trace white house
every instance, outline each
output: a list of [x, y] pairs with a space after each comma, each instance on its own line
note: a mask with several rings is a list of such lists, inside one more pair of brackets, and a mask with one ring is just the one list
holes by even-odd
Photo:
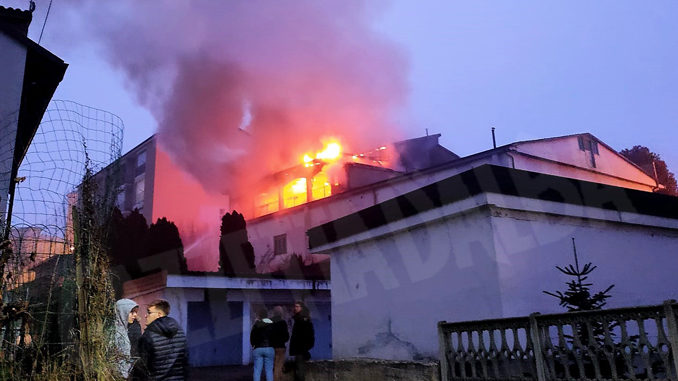
[[10, 194], [14, 194], [15, 180], [20, 163], [25, 155], [51, 98], [58, 85], [63, 78], [67, 65], [62, 60], [27, 37], [28, 28], [32, 19], [32, 12], [0, 6], [0, 90], [0, 152], [0, 222], [5, 222]]
[[[287, 205], [281, 196], [274, 211], [247, 220], [248, 235], [262, 270], [275, 270], [297, 253], [311, 263], [332, 259], [332, 308], [330, 308], [330, 282], [314, 283], [303, 279], [229, 278], [215, 274], [191, 275], [167, 275], [160, 285], [126, 289], [125, 294], [142, 304], [158, 296], [168, 298], [175, 307], [175, 315], [193, 337], [201, 338], [192, 344], [192, 364], [202, 366], [249, 361], [246, 341], [252, 313], [258, 304], [269, 306], [312, 296], [317, 326], [326, 329], [314, 358], [363, 356], [391, 358], [418, 358], [432, 355], [429, 346], [435, 348], [419, 321], [432, 320], [431, 333], [435, 335], [435, 320], [461, 320], [475, 316], [508, 316], [518, 303], [503, 304], [497, 278], [503, 258], [531, 242], [533, 251], [562, 249], [559, 261], [539, 267], [549, 281], [558, 278], [552, 266], [569, 262], [569, 246], [560, 247], [577, 230], [571, 227], [591, 223], [589, 216], [558, 218], [558, 210], [575, 208], [560, 198], [578, 197], [580, 184], [634, 192], [651, 198], [660, 184], [590, 133], [514, 143], [462, 158], [440, 146], [436, 134], [390, 145], [399, 155], [387, 166], [380, 167], [359, 162], [346, 162], [344, 182], [330, 188], [332, 194], [316, 197], [310, 185], [317, 168], [302, 167], [275, 174], [272, 178], [283, 188], [297, 175], [307, 176], [305, 198], [297, 205]], [[152, 137], [122, 157], [124, 180], [118, 203], [125, 210], [140, 204], [146, 217], [165, 216], [178, 223], [181, 233], [191, 226], [191, 218], [219, 221], [217, 216], [227, 210], [230, 199], [209, 198], [195, 181], [178, 170]], [[509, 182], [494, 179], [477, 193], [468, 183], [449, 194], [460, 199], [443, 203], [426, 192], [453, 178], [465, 179], [479, 167], [521, 173], [540, 179], [538, 193], [531, 194], [533, 184], [514, 195]], [[399, 223], [413, 223], [400, 232], [422, 231], [416, 238], [389, 233], [369, 241], [365, 248], [333, 238], [327, 227], [352, 216], [360, 216], [349, 224], [351, 229], [365, 230], [366, 238], [382, 230], [381, 220], [399, 217]], [[449, 287], [446, 267], [452, 262], [474, 269], [457, 280], [456, 291], [466, 296], [461, 301], [495, 300], [476, 313], [471, 309], [447, 308], [444, 302], [428, 296]], [[198, 238], [184, 241], [187, 256], [198, 249], [217, 263], [218, 245]], [[419, 256], [400, 261], [385, 254], [397, 251], [416, 249]], [[405, 302], [410, 297], [421, 300], [415, 312], [390, 300], [402, 298]], [[257, 205], [246, 206], [236, 197], [232, 204], [239, 211], [256, 215]], [[495, 204], [496, 193], [520, 200], [518, 205]], [[606, 202], [586, 206], [583, 213], [600, 209], [612, 215]], [[425, 341], [414, 340], [404, 325], [415, 326]], [[543, 223], [548, 234], [563, 234], [558, 238], [541, 238]], [[418, 223], [420, 217], [437, 215], [435, 222]], [[240, 348], [227, 355], [218, 351], [228, 342], [228, 348]], [[343, 256], [345, 248], [359, 247], [359, 253]], [[502, 278], [512, 279], [510, 268], [501, 267]], [[384, 293], [373, 292], [375, 285], [385, 284]], [[425, 205], [410, 205], [412, 194]], [[450, 252], [450, 239], [462, 245]], [[370, 217], [374, 210], [384, 215], [375, 220]], [[442, 310], [440, 316], [431, 313], [430, 306]], [[415, 282], [418, 286], [411, 291], [403, 285]], [[437, 248], [449, 246], [440, 258]], [[556, 283], [544, 285], [545, 290], [557, 288]], [[318, 232], [329, 234], [318, 242]], [[404, 315], [408, 319], [399, 320], [394, 311]], [[490, 192], [487, 185], [503, 186]], [[355, 328], [355, 318], [365, 321]], [[193, 332], [205, 328], [209, 335]], [[539, 224], [529, 219], [539, 215]], [[218, 317], [234, 316], [230, 321]]]
[[[371, 206], [378, 205], [387, 200], [484, 164], [490, 164], [600, 183], [651, 192], [661, 186], [653, 178], [591, 134], [584, 133], [559, 137], [517, 142], [461, 158], [449, 151], [442, 153], [438, 141], [439, 134], [410, 140], [413, 147], [408, 155], [403, 155], [405, 161], [411, 163], [411, 157], [429, 157], [430, 151], [435, 160], [423, 160], [415, 165], [397, 165], [387, 177], [381, 172], [361, 177], [360, 185], [345, 189], [328, 197], [303, 203], [299, 205], [247, 220], [248, 233], [261, 267], [275, 268], [291, 254], [300, 254], [310, 261], [326, 259], [323, 250], [309, 250], [305, 233], [309, 229]], [[347, 170], [349, 184], [352, 173]]]
[[[592, 262], [599, 267], [590, 279], [599, 290], [615, 283], [609, 307], [659, 303], [678, 295], [678, 198], [572, 178], [588, 176], [614, 183], [620, 181], [648, 191], [651, 186], [642, 175], [627, 168], [618, 176], [598, 172], [607, 153], [600, 146], [595, 169], [580, 169], [569, 177], [557, 176], [493, 165], [483, 165], [455, 174], [308, 230], [310, 251], [331, 253], [333, 355], [335, 359], [361, 356], [388, 359], [413, 359], [436, 358], [438, 349], [436, 325], [438, 321], [460, 321], [525, 315], [534, 312], [562, 311], [555, 299], [541, 291], [563, 290], [567, 279], [554, 268], [574, 262], [571, 238], [576, 240], [580, 263]], [[525, 150], [503, 152], [514, 156], [516, 164], [524, 162], [527, 148], [537, 148], [541, 143], [525, 144]], [[624, 163], [612, 155], [612, 162]]]
[[318, 166], [309, 168], [303, 165], [273, 174], [266, 179], [275, 200], [252, 198], [259, 190], [248, 189], [246, 196], [208, 193], [196, 180], [176, 166], [159, 144], [156, 134], [138, 145], [120, 158], [114, 167], [120, 170], [120, 184], [116, 203], [123, 212], [139, 208], [149, 224], [164, 216], [177, 224], [183, 241], [189, 269], [200, 271], [215, 271], [218, 266], [218, 236], [213, 233], [218, 230], [220, 217], [226, 212], [234, 209], [246, 215], [249, 238], [254, 247], [259, 272], [268, 272], [283, 268], [292, 255], [301, 255], [307, 263], [327, 260], [327, 256], [317, 251], [309, 251], [305, 232], [312, 227], [325, 223], [483, 164], [491, 164], [557, 175], [651, 192], [662, 185], [591, 134], [582, 134], [518, 142], [461, 158], [438, 143], [439, 134], [411, 139], [376, 148], [366, 156], [386, 156], [387, 161], [367, 160], [358, 161], [350, 160], [342, 165], [343, 179], [338, 184], [332, 183], [329, 193], [317, 197], [310, 188], [288, 206], [282, 189], [297, 177], [305, 178], [308, 187], [318, 175]]

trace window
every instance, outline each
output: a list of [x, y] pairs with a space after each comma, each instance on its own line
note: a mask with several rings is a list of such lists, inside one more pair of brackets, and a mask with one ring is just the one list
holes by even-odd
[[255, 217], [273, 213], [279, 210], [279, 198], [278, 193], [271, 192], [269, 193], [262, 193], [255, 197]]
[[312, 190], [311, 188], [312, 195], [312, 199], [316, 200], [327, 197], [331, 195], [331, 186], [329, 182], [327, 174], [323, 172], [319, 172], [312, 180]]
[[134, 208], [142, 209], [143, 208], [145, 188], [145, 179], [143, 175], [142, 176], [138, 176], [135, 180], [135, 203]]
[[125, 210], [125, 195], [126, 189], [124, 185], [118, 189], [118, 192], [116, 196], [116, 205], [121, 211]]
[[593, 140], [589, 140], [590, 150], [595, 154], [599, 154], [598, 147], [598, 146], [597, 142]]
[[585, 152], [588, 151], [587, 157], [588, 163], [592, 168], [596, 168], [596, 162], [595, 155], [599, 155], [598, 145], [596, 141], [587, 136], [578, 136], [578, 145], [580, 150]]
[[583, 151], [590, 151], [594, 154], [599, 154], [598, 146], [597, 141], [594, 140], [588, 137], [582, 136], [578, 136], [578, 141], [579, 149]]
[[307, 187], [306, 178], [298, 178], [288, 183], [288, 184], [283, 187], [283, 204], [284, 208], [288, 208], [296, 206], [307, 202]]
[[287, 249], [286, 234], [281, 234], [283, 235], [278, 235], [273, 237], [274, 243], [274, 254], [276, 255], [285, 254], [287, 253]]
[[583, 151], [585, 150], [584, 140], [582, 136], [578, 136], [578, 141], [579, 149]]
[[137, 168], [140, 167], [144, 166], [146, 162], [146, 151], [144, 150], [139, 153], [137, 157]]

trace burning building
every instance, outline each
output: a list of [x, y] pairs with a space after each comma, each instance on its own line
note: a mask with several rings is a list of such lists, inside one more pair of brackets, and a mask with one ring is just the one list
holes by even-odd
[[312, 155], [307, 153], [301, 157], [298, 164], [267, 176], [258, 183], [254, 189], [254, 197], [248, 193], [241, 193], [234, 202], [235, 206], [244, 212], [249, 219], [256, 218], [287, 209], [391, 178], [407, 173], [441, 164], [460, 157], [438, 144], [439, 134], [392, 143], [375, 148], [366, 152], [354, 153], [345, 152], [339, 141], [331, 141], [325, 145], [324, 149]]
[[[439, 144], [439, 135], [431, 135], [377, 146], [370, 150], [353, 152], [338, 140], [330, 141], [316, 152], [298, 153], [298, 164], [276, 171], [237, 193], [210, 198], [199, 182], [176, 166], [154, 136], [123, 156], [126, 176], [118, 202], [123, 210], [139, 206], [148, 220], [163, 216], [178, 222], [190, 270], [215, 269], [218, 258], [218, 227], [195, 229], [206, 221], [218, 222], [219, 215], [234, 209], [247, 216], [247, 234], [254, 249], [258, 273], [275, 273], [299, 258], [305, 263], [327, 263], [335, 246], [309, 241], [307, 233], [322, 234], [328, 242], [342, 237], [331, 237], [331, 229], [322, 230], [350, 215], [352, 222], [341, 224], [342, 228], [358, 232], [379, 230], [386, 222], [406, 219], [413, 224], [407, 228], [425, 229], [418, 219], [422, 208], [438, 213], [435, 203], [429, 197], [428, 190], [449, 178], [466, 178], [460, 174], [488, 165], [550, 175], [560, 177], [560, 186], [572, 180], [651, 192], [662, 185], [594, 136], [587, 133], [551, 138], [517, 142], [461, 158]], [[166, 297], [181, 313], [175, 316], [196, 341], [190, 344], [193, 365], [200, 366], [249, 362], [248, 336], [253, 308], [259, 305], [270, 306], [300, 298], [312, 303], [318, 335], [323, 339], [314, 350], [314, 358], [342, 357], [354, 350], [353, 344], [336, 341], [337, 336], [347, 337], [351, 327], [350, 312], [334, 302], [335, 296], [345, 292], [346, 274], [341, 273], [347, 265], [343, 262], [338, 266], [332, 266], [332, 280], [277, 279], [261, 275], [256, 278], [226, 277], [207, 273], [202, 276], [159, 273], [127, 284], [126, 296], [141, 302], [157, 297]], [[347, 259], [352, 272], [362, 276], [358, 268], [371, 269], [380, 283], [390, 287], [389, 281], [379, 269], [392, 267], [382, 254], [391, 250], [385, 239], [377, 245], [361, 248], [360, 258]], [[482, 237], [485, 230], [466, 227], [455, 233], [460, 237]], [[473, 199], [462, 185], [449, 194]], [[227, 359], [213, 350], [217, 348], [234, 348]], [[359, 279], [359, 294], [371, 287]], [[393, 230], [385, 233], [398, 237], [407, 232]], [[405, 255], [415, 246], [402, 246]], [[414, 263], [405, 272], [418, 271]], [[335, 321], [342, 321], [335, 335]], [[419, 289], [413, 295], [428, 291]], [[547, 192], [551, 185], [544, 183]], [[366, 344], [358, 339], [361, 348]], [[223, 316], [234, 317], [224, 321]]]
[[[248, 218], [248, 232], [256, 254], [259, 271], [274, 271], [285, 266], [293, 255], [299, 255], [308, 263], [327, 260], [327, 255], [309, 250], [305, 232], [311, 228], [364, 209], [483, 164], [490, 164], [651, 192], [662, 186], [653, 178], [591, 134], [586, 133], [559, 137], [517, 142], [461, 158], [438, 143], [439, 134], [397, 142], [389, 146], [382, 146], [362, 154], [343, 154], [339, 165], [315, 159], [272, 176], [257, 195], [266, 195], [246, 203], [234, 198], [235, 209], [244, 210]], [[327, 175], [326, 190], [331, 197], [315, 197], [313, 185], [314, 175], [324, 180]], [[403, 213], [395, 210], [389, 213]]]
[[321, 253], [309, 252], [305, 230], [371, 206], [480, 165], [489, 164], [532, 171], [650, 192], [662, 186], [655, 180], [593, 135], [585, 133], [559, 137], [517, 142], [464, 157], [460, 157], [439, 144], [439, 134], [425, 136], [376, 146], [367, 150], [353, 151], [338, 138], [329, 140], [315, 151], [298, 152], [296, 164], [263, 176], [245, 187], [220, 193], [209, 192], [194, 178], [179, 167], [158, 143], [157, 136], [153, 136], [121, 157], [123, 180], [117, 199], [120, 210], [140, 209], [149, 224], [162, 216], [174, 221], [179, 228], [190, 270], [215, 271], [218, 267], [218, 219], [227, 211], [236, 210], [246, 217], [249, 240], [254, 247], [258, 272], [263, 273], [284, 269], [294, 255], [300, 256], [307, 265], [328, 259]]

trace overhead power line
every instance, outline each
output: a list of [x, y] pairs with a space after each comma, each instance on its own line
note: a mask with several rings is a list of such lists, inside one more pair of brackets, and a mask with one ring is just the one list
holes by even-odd
[[[38, 45], [41, 41], [44, 31], [45, 27], [51, 8], [52, 4], [52, 0], [50, 0], [48, 7], [48, 8], [43, 24], [39, 38], [38, 43]], [[35, 5], [34, 1], [31, 0], [31, 9], [35, 9]]]

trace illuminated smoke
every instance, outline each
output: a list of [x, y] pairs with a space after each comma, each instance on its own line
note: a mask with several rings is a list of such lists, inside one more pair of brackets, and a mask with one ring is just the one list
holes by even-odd
[[[371, 1], [318, 1], [314, 0], [274, 1], [259, 0], [134, 2], [118, 0], [114, 2], [80, 2], [76, 12], [81, 21], [100, 42], [113, 65], [125, 73], [139, 100], [150, 109], [158, 121], [160, 142], [178, 164], [211, 191], [233, 192], [270, 173], [299, 163], [299, 154], [321, 148], [321, 139], [328, 136], [339, 137], [347, 150], [359, 151], [401, 138], [393, 116], [404, 107], [407, 96], [407, 64], [401, 51], [374, 31], [370, 25], [386, 3]], [[124, 121], [131, 127], [135, 121]]]

